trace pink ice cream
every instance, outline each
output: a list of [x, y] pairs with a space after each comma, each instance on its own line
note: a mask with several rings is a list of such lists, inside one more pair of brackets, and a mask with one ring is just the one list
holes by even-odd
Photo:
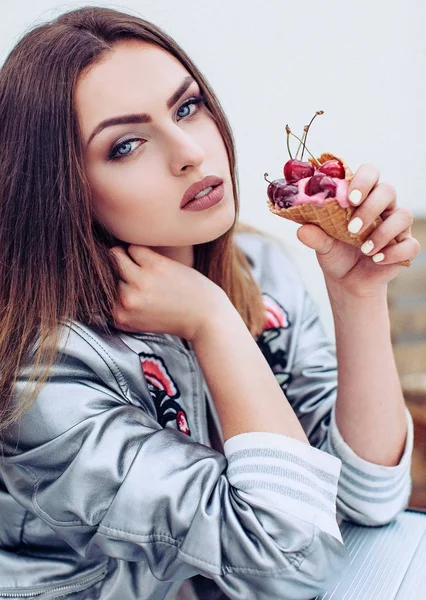
[[299, 189], [298, 194], [293, 196], [291, 199], [292, 206], [304, 204], [313, 204], [318, 206], [322, 206], [332, 200], [336, 200], [342, 208], [346, 208], [350, 207], [347, 192], [349, 183], [344, 179], [332, 178], [337, 187], [334, 197], [327, 197], [329, 192], [325, 191], [319, 192], [310, 196], [305, 193], [305, 188], [310, 177], [301, 179], [292, 185], [296, 185]]

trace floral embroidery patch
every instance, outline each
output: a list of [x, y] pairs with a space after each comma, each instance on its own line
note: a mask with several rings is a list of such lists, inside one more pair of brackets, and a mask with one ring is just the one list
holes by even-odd
[[143, 372], [150, 392], [155, 404], [159, 424], [164, 427], [170, 422], [175, 422], [178, 430], [185, 434], [190, 436], [191, 434], [186, 415], [180, 404], [176, 401], [180, 396], [180, 392], [176, 384], [170, 375], [162, 358], [152, 354], [141, 353], [139, 355]]
[[289, 316], [286, 310], [274, 299], [269, 295], [263, 292], [262, 296], [263, 300], [265, 306], [266, 318], [264, 329], [281, 328], [286, 328], [290, 327], [290, 323]]
[[291, 325], [288, 313], [272, 296], [265, 293], [262, 295], [265, 308], [265, 322], [264, 329], [258, 337], [257, 340], [258, 345], [268, 363], [273, 371], [278, 382], [284, 392], [285, 392], [292, 378], [291, 372], [287, 371], [288, 357], [286, 349], [280, 343], [281, 334], [283, 329], [288, 329]]

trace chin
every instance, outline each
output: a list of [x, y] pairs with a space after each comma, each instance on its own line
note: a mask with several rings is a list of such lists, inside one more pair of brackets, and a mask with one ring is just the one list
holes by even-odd
[[215, 240], [222, 236], [226, 233], [233, 227], [235, 220], [235, 211], [232, 215], [228, 215], [224, 218], [220, 220], [219, 219], [211, 220], [210, 222], [206, 222], [206, 228], [199, 227], [196, 237], [190, 243], [194, 245], [197, 244], [207, 243]]

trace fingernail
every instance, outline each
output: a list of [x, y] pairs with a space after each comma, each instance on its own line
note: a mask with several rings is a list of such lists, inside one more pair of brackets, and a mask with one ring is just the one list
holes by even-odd
[[377, 263], [383, 261], [385, 257], [383, 253], [378, 253], [372, 257], [373, 261]]
[[361, 251], [365, 254], [366, 254], [370, 253], [373, 249], [374, 248], [374, 244], [371, 240], [367, 240], [361, 247]]
[[363, 225], [363, 221], [358, 217], [356, 217], [350, 221], [348, 225], [348, 230], [349, 232], [354, 234], [358, 233], [361, 229]]
[[349, 195], [349, 200], [350, 200], [352, 204], [358, 205], [361, 201], [362, 197], [362, 193], [360, 190], [356, 189], [353, 189]]

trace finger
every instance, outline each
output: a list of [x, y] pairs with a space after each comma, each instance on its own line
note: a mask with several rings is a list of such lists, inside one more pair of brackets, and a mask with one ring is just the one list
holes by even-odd
[[362, 246], [361, 250], [364, 254], [371, 255], [375, 254], [394, 240], [400, 242], [409, 237], [410, 237], [410, 229], [413, 222], [413, 216], [407, 209], [400, 207], [372, 232]]
[[413, 260], [420, 252], [420, 244], [414, 237], [410, 237], [400, 242], [383, 248], [382, 251], [376, 254], [372, 258], [373, 261], [380, 265], [390, 265], [396, 263]]
[[308, 247], [315, 250], [321, 255], [328, 254], [335, 244], [337, 242], [327, 234], [318, 226], [311, 224], [306, 224], [299, 228], [296, 233], [299, 240]]
[[136, 245], [133, 244], [128, 247], [127, 251], [135, 263], [140, 266], [146, 265], [150, 264], [153, 260], [158, 259], [161, 255], [150, 248], [146, 246]]
[[127, 327], [127, 323], [128, 309], [127, 305], [129, 304], [127, 300], [131, 288], [128, 284], [120, 280], [118, 288], [118, 298], [112, 312], [112, 316], [114, 324], [117, 328], [124, 329]]
[[110, 249], [111, 254], [113, 255], [117, 262], [119, 268], [120, 274], [121, 279], [127, 283], [129, 283], [139, 276], [139, 266], [134, 263], [123, 248], [117, 246]]
[[395, 188], [386, 182], [382, 182], [375, 187], [361, 205], [352, 215], [351, 220], [348, 225], [348, 231], [354, 234], [361, 234], [369, 227], [370, 227], [379, 216], [386, 212], [391, 213], [395, 210], [397, 197]]
[[411, 225], [413, 224], [414, 220], [413, 215], [411, 215], [411, 222], [409, 227], [405, 230], [395, 236], [395, 238], [397, 242], [401, 242], [408, 238], [412, 236], [412, 230]]
[[352, 205], [357, 206], [363, 202], [371, 191], [378, 183], [380, 175], [378, 168], [374, 165], [368, 163], [368, 164], [361, 165], [354, 175], [348, 187], [348, 197]]

